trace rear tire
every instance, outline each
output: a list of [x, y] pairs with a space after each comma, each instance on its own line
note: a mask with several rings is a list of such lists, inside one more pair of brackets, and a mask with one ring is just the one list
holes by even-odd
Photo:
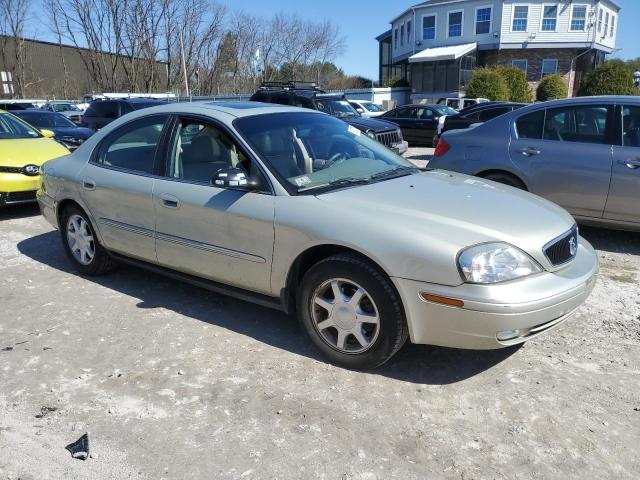
[[297, 308], [300, 323], [314, 345], [333, 363], [351, 369], [371, 369], [383, 364], [399, 351], [408, 338], [408, 329], [399, 296], [388, 277], [370, 263], [354, 255], [338, 254], [322, 260], [309, 269], [303, 277], [297, 297]]
[[524, 183], [519, 179], [513, 175], [509, 174], [510, 173], [495, 172], [483, 176], [483, 178], [516, 188], [527, 191], [527, 189]]
[[63, 247], [67, 256], [75, 268], [82, 274], [93, 276], [101, 275], [114, 269], [116, 265], [114, 261], [107, 251], [100, 243], [86, 213], [78, 207], [73, 205], [66, 208], [61, 216], [60, 230]]

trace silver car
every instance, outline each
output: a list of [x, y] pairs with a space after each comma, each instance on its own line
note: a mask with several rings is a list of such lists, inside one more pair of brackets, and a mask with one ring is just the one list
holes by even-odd
[[311, 110], [252, 103], [180, 103], [147, 109], [124, 116], [90, 138], [74, 154], [46, 163], [39, 203], [46, 218], [61, 231], [62, 244], [71, 262], [82, 274], [95, 275], [109, 271], [119, 262], [134, 264], [220, 292], [295, 314], [312, 341], [331, 361], [353, 369], [372, 368], [390, 359], [408, 339], [416, 343], [475, 349], [494, 349], [524, 342], [560, 324], [585, 301], [593, 287], [599, 263], [592, 247], [579, 236], [574, 220], [564, 209], [531, 194], [468, 176], [436, 171], [422, 171], [374, 140], [336, 118]]
[[588, 97], [540, 103], [504, 115], [469, 130], [446, 132], [429, 166], [478, 176], [529, 191], [545, 198], [567, 209], [580, 223], [629, 230], [640, 230], [640, 97]]

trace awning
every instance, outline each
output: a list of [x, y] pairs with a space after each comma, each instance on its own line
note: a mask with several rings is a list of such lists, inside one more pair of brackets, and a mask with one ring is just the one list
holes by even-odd
[[477, 48], [477, 43], [473, 43], [463, 44], [432, 48], [428, 48], [408, 58], [409, 63], [425, 62], [429, 62], [445, 60], [455, 60], [473, 51]]

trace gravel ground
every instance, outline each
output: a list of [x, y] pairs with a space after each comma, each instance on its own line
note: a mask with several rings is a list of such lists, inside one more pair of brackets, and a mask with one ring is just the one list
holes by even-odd
[[[571, 479], [640, 479], [638, 452], [640, 435], [640, 235], [584, 228], [583, 233], [599, 251], [603, 271], [592, 296], [574, 317], [553, 333], [520, 347], [487, 353], [407, 345], [389, 365], [370, 373], [351, 372], [325, 363], [302, 338], [296, 322], [282, 314], [127, 267], [101, 278], [84, 278], [71, 271], [56, 234], [33, 207], [0, 211], [0, 480], [91, 479], [392, 479]], [[88, 431], [94, 456], [85, 461], [73, 459], [64, 447]]]

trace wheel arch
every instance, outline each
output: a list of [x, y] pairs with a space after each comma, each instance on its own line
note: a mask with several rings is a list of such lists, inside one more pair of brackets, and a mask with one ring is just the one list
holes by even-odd
[[476, 176], [484, 178], [489, 175], [494, 174], [503, 174], [512, 177], [523, 184], [528, 192], [530, 189], [527, 183], [522, 177], [522, 176], [517, 173], [504, 168], [492, 168], [490, 169], [485, 169], [473, 174]]
[[89, 210], [80, 202], [78, 200], [71, 198], [65, 198], [57, 202], [56, 207], [56, 220], [58, 225], [58, 229], [62, 231], [64, 227], [62, 224], [62, 217], [66, 209], [71, 206], [74, 206], [82, 210], [87, 216], [99, 241], [102, 243], [101, 235], [96, 221]]

